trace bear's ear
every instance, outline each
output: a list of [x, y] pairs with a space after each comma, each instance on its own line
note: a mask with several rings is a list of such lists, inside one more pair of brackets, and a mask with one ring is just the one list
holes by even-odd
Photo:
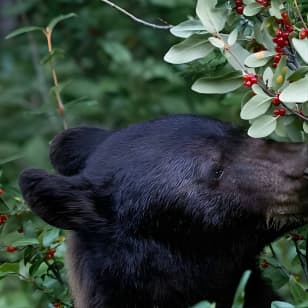
[[35, 169], [26, 169], [21, 175], [19, 179], [19, 184], [23, 197], [33, 212], [35, 213], [48, 223], [52, 225], [64, 229], [75, 230], [85, 229], [89, 231], [92, 227], [96, 229], [105, 225], [105, 220], [96, 213], [95, 205], [91, 197], [92, 193], [83, 186], [79, 177], [68, 177], [60, 175], [49, 174], [43, 170]]
[[83, 127], [79, 128], [75, 128], [69, 129], [56, 136], [52, 142], [50, 148], [50, 159], [52, 164], [57, 171], [63, 175], [67, 175], [68, 176], [77, 174], [85, 167], [85, 163], [90, 154], [93, 153], [97, 146], [105, 140], [112, 133], [99, 128]]

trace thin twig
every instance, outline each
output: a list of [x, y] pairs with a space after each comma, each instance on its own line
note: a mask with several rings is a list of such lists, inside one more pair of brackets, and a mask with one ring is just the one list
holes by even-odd
[[[62, 285], [64, 285], [64, 283], [61, 276], [60, 277], [60, 272], [59, 274], [58, 269], [56, 265], [54, 264], [56, 263], [52, 264], [51, 264], [45, 259], [44, 261], [46, 265], [47, 265], [49, 270], [51, 270], [55, 277], [59, 282]], [[55, 265], [56, 269], [54, 267]]]
[[296, 240], [293, 240], [296, 250], [296, 252], [298, 256], [301, 266], [303, 270], [306, 281], [308, 282], [308, 277], [307, 264], [305, 262], [305, 257], [301, 252], [298, 246], [298, 244]]
[[299, 17], [305, 29], [307, 29], [307, 26], [302, 16], [297, 0], [295, 0], [293, 1]]
[[[52, 60], [51, 59], [50, 63], [53, 79], [55, 87], [55, 94], [58, 105], [58, 109], [59, 113], [62, 118], [64, 130], [65, 129], [69, 128], [68, 127], [65, 117], [65, 110], [63, 102], [58, 88], [59, 86], [58, 80], [56, 72], [55, 67]], [[51, 38], [52, 33], [48, 27], [46, 27], [44, 33], [46, 37], [48, 46], [48, 50], [50, 54], [53, 52]]]
[[124, 9], [123, 8], [108, 0], [100, 0], [103, 2], [118, 10], [124, 14], [128, 16], [135, 21], [144, 25], [154, 28], [159, 29], [163, 29], [167, 30], [173, 27], [173, 26], [169, 24], [165, 25], [159, 25], [148, 22], [141, 19], [135, 16]]
[[276, 261], [278, 265], [278, 266], [283, 273], [284, 273], [289, 279], [290, 275], [288, 271], [281, 262], [278, 257], [276, 253], [273, 248], [272, 244], [270, 244], [269, 247], [273, 256]]

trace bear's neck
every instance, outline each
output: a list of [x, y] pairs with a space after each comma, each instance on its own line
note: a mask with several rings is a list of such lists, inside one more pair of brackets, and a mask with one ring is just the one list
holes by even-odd
[[[197, 302], [205, 299], [218, 302], [221, 298], [225, 298], [220, 307], [230, 307], [237, 285], [244, 270], [252, 269], [254, 274], [251, 285], [257, 285], [260, 291], [265, 287], [260, 280], [256, 257], [261, 251], [265, 245], [251, 235], [249, 239], [247, 234], [228, 234], [221, 238], [209, 237], [200, 242], [201, 238], [191, 239], [191, 251], [182, 250], [180, 245], [175, 247], [166, 242], [162, 243], [153, 238], [145, 238], [116, 234], [111, 237], [104, 235], [91, 236], [81, 233], [74, 236], [80, 253], [69, 254], [76, 259], [73, 263], [79, 266], [75, 271], [90, 277], [93, 290], [88, 290], [88, 294], [92, 294], [89, 300], [99, 302], [101, 296], [104, 300], [104, 306], [109, 308], [128, 307], [142, 308], [147, 307], [157, 307], [161, 308], [170, 307], [186, 308]], [[81, 284], [85, 277], [80, 277]]]

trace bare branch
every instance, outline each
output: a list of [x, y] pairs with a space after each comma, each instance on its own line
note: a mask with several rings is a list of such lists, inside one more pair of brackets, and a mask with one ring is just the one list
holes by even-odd
[[169, 24], [165, 25], [159, 25], [151, 23], [150, 23], [139, 18], [130, 13], [121, 7], [112, 2], [108, 0], [100, 0], [103, 2], [118, 10], [124, 14], [128, 16], [135, 21], [144, 25], [154, 28], [158, 29], [162, 29], [167, 30], [173, 27], [173, 26]]

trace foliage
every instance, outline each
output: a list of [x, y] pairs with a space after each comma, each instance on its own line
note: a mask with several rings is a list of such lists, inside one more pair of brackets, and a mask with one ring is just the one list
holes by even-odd
[[308, 116], [307, 66], [308, 62], [308, 29], [296, 1], [283, 2], [279, 0], [265, 1], [247, 0], [234, 2], [234, 8], [229, 1], [218, 5], [217, 0], [206, 1], [198, 0], [196, 7], [196, 18], [191, 18], [170, 29], [173, 35], [184, 38], [182, 42], [175, 45], [165, 54], [165, 61], [176, 64], [185, 63], [208, 57], [217, 50], [226, 58], [225, 63], [219, 69], [214, 76], [206, 73], [194, 82], [191, 89], [197, 92], [206, 94], [219, 93], [228, 93], [244, 86], [248, 87], [242, 102], [241, 118], [250, 122], [249, 135], [258, 138], [269, 136], [281, 140], [301, 141], [308, 140], [308, 132], [307, 128]]
[[[9, 3], [1, 12], [0, 22], [6, 20], [18, 30], [4, 32], [12, 38], [1, 43], [0, 64], [0, 112], [1, 116], [0, 127], [2, 134], [0, 142], [0, 286], [0, 307], [71, 307], [64, 266], [65, 239], [66, 234], [45, 224], [31, 213], [21, 198], [17, 189], [16, 180], [22, 168], [29, 166], [51, 169], [48, 163], [48, 144], [53, 136], [66, 125], [73, 126], [88, 124], [116, 128], [138, 121], [174, 113], [192, 113], [205, 114], [236, 123], [243, 123], [239, 118], [242, 96], [246, 102], [241, 112], [242, 118], [248, 120], [266, 135], [272, 133], [274, 122], [275, 138], [296, 140], [303, 137], [302, 126], [307, 135], [307, 128], [300, 119], [288, 112], [286, 116], [273, 117], [271, 113], [273, 93], [267, 93], [267, 88], [255, 85], [251, 87], [256, 94], [249, 104], [250, 89], [241, 87], [243, 71], [234, 68], [237, 64], [228, 54], [225, 44], [229, 44], [232, 52], [242, 59], [247, 56], [250, 68], [244, 68], [250, 73], [258, 72], [258, 83], [264, 79], [266, 87], [275, 83], [285, 66], [269, 70], [266, 65], [273, 57], [271, 51], [264, 51], [264, 58], [257, 60], [255, 55], [248, 56], [258, 41], [246, 39], [247, 35], [253, 36], [255, 30], [263, 41], [263, 22], [254, 30], [254, 22], [258, 22], [259, 15], [247, 16], [236, 17], [229, 1], [218, 1], [219, 9], [214, 9], [216, 1], [198, 1], [197, 12], [200, 19], [192, 18], [172, 28], [171, 33], [186, 40], [172, 47], [164, 59], [180, 65], [174, 67], [162, 62], [163, 54], [176, 40], [166, 32], [146, 28], [133, 22], [102, 3], [69, 0], [47, 1], [30, 0], [25, 2]], [[260, 265], [276, 289], [280, 289], [287, 299], [298, 306], [304, 305], [307, 299], [304, 292], [307, 282], [303, 268], [307, 267], [304, 258], [305, 254], [304, 229], [281, 240], [266, 250]], [[194, 4], [189, 0], [136, 0], [129, 4], [136, 15], [157, 23], [157, 16], [171, 23], [178, 23], [192, 13]], [[306, 80], [307, 66], [302, 66], [293, 72], [289, 66], [282, 83], [290, 108], [294, 107], [293, 96]], [[302, 41], [293, 41], [299, 63], [307, 62]], [[196, 78], [193, 88], [196, 92], [219, 93], [207, 98], [191, 91], [186, 86]], [[245, 282], [240, 287], [234, 302], [241, 305]], [[296, 105], [307, 115], [307, 103], [296, 100]], [[293, 305], [275, 301], [272, 307], [293, 307]], [[269, 19], [271, 13], [268, 8], [261, 11], [262, 18]], [[212, 34], [214, 29], [225, 30], [221, 37]], [[197, 307], [215, 307], [213, 303], [203, 302]], [[267, 34], [272, 34], [276, 27], [272, 22]], [[281, 63], [286, 66], [287, 60], [285, 55]], [[301, 94], [300, 100], [306, 100], [305, 93]], [[270, 121], [264, 121], [262, 117], [270, 117]], [[294, 14], [293, 18], [296, 23], [298, 15]], [[122, 6], [129, 5], [123, 1]]]

